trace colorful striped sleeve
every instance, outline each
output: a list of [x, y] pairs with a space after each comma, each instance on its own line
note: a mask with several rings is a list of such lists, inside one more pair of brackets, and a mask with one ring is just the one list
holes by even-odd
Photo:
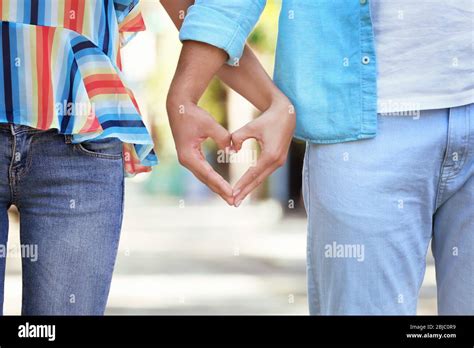
[[141, 8], [139, 0], [114, 0], [114, 5], [116, 12], [118, 24], [119, 25], [120, 41], [122, 47], [126, 45], [138, 32], [146, 30], [146, 26], [142, 15]]
[[58, 133], [72, 135], [72, 143], [111, 138], [120, 139], [124, 144], [125, 171], [130, 175], [150, 171], [152, 166], [158, 163], [152, 138], [141, 118], [140, 110], [131, 90], [125, 85], [121, 70], [120, 46], [127, 41], [126, 35], [132, 35], [145, 28], [139, 5], [139, 0], [44, 0], [38, 1], [0, 0], [0, 107], [0, 123], [19, 124], [42, 130], [57, 129]]

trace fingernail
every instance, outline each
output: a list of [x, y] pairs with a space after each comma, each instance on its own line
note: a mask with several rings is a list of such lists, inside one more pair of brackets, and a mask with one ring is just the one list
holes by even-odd
[[236, 208], [239, 207], [242, 201], [243, 200], [240, 200], [236, 202], [235, 205]]
[[233, 193], [233, 197], [235, 198], [241, 191], [241, 189], [239, 189]]

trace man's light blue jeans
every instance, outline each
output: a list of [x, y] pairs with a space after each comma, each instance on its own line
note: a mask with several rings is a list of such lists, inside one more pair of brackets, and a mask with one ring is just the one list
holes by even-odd
[[374, 139], [328, 145], [308, 145], [303, 173], [305, 204], [309, 219], [308, 234], [308, 281], [310, 314], [336, 315], [345, 314], [415, 314], [418, 294], [425, 274], [425, 259], [430, 241], [435, 259], [439, 314], [474, 314], [474, 104], [470, 105], [448, 109], [422, 111], [418, 116], [379, 115], [378, 136]]

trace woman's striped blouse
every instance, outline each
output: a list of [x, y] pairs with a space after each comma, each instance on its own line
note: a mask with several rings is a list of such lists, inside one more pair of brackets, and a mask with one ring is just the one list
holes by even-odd
[[74, 142], [115, 137], [124, 142], [125, 172], [132, 174], [147, 171], [157, 162], [152, 140], [142, 121], [138, 107], [133, 95], [121, 80], [121, 66], [120, 49], [133, 34], [146, 28], [138, 6], [139, 0], [0, 0], [0, 123], [13, 123], [44, 130], [57, 129], [60, 134], [72, 134]]

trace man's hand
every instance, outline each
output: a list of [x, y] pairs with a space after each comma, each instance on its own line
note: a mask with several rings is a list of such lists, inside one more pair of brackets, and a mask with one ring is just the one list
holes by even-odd
[[213, 191], [218, 194], [231, 206], [234, 202], [232, 191], [232, 186], [216, 172], [207, 161], [201, 149], [202, 142], [208, 138], [212, 138], [220, 149], [225, 150], [230, 149], [231, 145], [231, 136], [229, 132], [215, 121], [213, 117], [193, 103], [188, 103], [182, 104], [172, 96], [169, 96], [167, 105], [169, 120], [174, 139], [178, 157], [180, 164], [187, 168], [201, 181], [205, 184]]
[[237, 151], [241, 149], [243, 142], [248, 139], [253, 138], [257, 140], [261, 149], [261, 153], [256, 166], [249, 168], [247, 172], [241, 177], [234, 187], [233, 195], [234, 197], [234, 204], [237, 208], [248, 194], [258, 186], [271, 174], [285, 163], [293, 135], [296, 122], [296, 117], [293, 106], [287, 98], [282, 95], [274, 100], [271, 105], [262, 115], [238, 130], [232, 134], [232, 139], [233, 149]]

